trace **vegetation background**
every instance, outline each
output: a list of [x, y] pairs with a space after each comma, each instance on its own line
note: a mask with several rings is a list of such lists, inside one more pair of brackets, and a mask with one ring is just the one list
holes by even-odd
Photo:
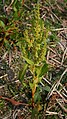
[[27, 0], [4, 0], [0, 1], [0, 119], [53, 119], [66, 119], [67, 117], [67, 0], [31, 0], [33, 1]]

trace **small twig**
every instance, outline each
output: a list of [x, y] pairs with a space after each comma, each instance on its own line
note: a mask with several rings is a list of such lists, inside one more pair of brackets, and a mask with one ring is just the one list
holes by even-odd
[[[67, 40], [67, 38], [66, 35], [64, 35], [62, 32], [61, 36], [65, 38], [65, 40]], [[66, 34], [66, 33], [65, 34]]]
[[17, 108], [14, 112], [12, 117], [14, 118], [12, 119], [16, 119], [17, 116], [20, 111], [20, 109], [18, 110]]
[[60, 83], [60, 85], [67, 95], [67, 91], [64, 86]]
[[62, 43], [60, 42], [57, 43], [60, 45], [60, 46], [63, 52], [64, 52], [64, 48], [65, 49]]
[[49, 61], [47, 62], [51, 67], [55, 67], [55, 63], [53, 61], [53, 63]]
[[41, 82], [39, 83], [43, 86], [46, 86]]
[[4, 55], [3, 54], [2, 59], [5, 59], [7, 54], [8, 54], [8, 51], [6, 51]]
[[49, 52], [48, 50], [47, 57], [47, 63], [49, 60], [50, 50]]
[[57, 102], [62, 109], [63, 111], [67, 113], [67, 109], [60, 103], [58, 99], [56, 99]]
[[54, 23], [55, 21], [55, 20], [52, 14], [50, 14], [50, 15], [52, 19]]
[[61, 20], [58, 18], [56, 14], [51, 11], [51, 12], [57, 20], [61, 23]]
[[59, 83], [60, 83], [63, 77], [67, 71], [67, 67], [62, 74], [60, 78]]
[[41, 18], [44, 18], [46, 15], [47, 14], [43, 14]]
[[8, 76], [8, 74], [4, 74], [6, 75], [0, 76], [0, 80], [1, 79]]
[[55, 107], [55, 103], [50, 106], [48, 107], [47, 108], [48, 111]]
[[14, 1], [15, 0], [12, 0], [9, 6], [8, 7], [12, 6], [12, 5]]
[[[46, 111], [46, 115], [57, 115], [60, 116], [60, 115], [59, 113], [55, 112]], [[63, 115], [61, 115], [61, 116], [65, 116]], [[47, 114], [47, 113], [48, 113], [49, 114]]]
[[53, 49], [48, 46], [47, 48], [55, 54], [57, 53], [53, 50]]
[[29, 10], [31, 10], [31, 8], [25, 4], [23, 5]]
[[63, 28], [51, 29], [51, 31], [58, 31], [67, 30], [66, 26], [65, 28]]
[[49, 81], [50, 80], [51, 82], [52, 78], [52, 73], [50, 73]]
[[67, 103], [67, 101], [57, 89], [56, 91], [61, 98], [62, 98], [65, 103]]
[[66, 48], [63, 54], [62, 58], [61, 65], [63, 64], [65, 55], [67, 51], [67, 48]]
[[53, 112], [47, 111], [45, 112], [49, 114], [45, 114], [48, 115], [58, 115], [58, 113], [57, 112]]
[[9, 67], [11, 64], [12, 56], [11, 55], [11, 51], [9, 51]]
[[43, 77], [43, 80], [46, 82], [50, 85], [51, 85], [51, 81], [50, 83], [46, 78]]
[[3, 88], [6, 87], [6, 84], [5, 84], [1, 86], [0, 87], [1, 90]]
[[46, 100], [48, 100], [56, 89], [57, 85], [57, 82], [56, 82], [52, 85], [51, 90], [48, 94]]
[[67, 95], [66, 94], [62, 92], [62, 95], [67, 98]]
[[58, 81], [56, 86], [57, 86], [58, 89], [58, 85], [59, 86], [61, 81], [63, 77], [67, 71], [67, 69], [65, 69], [60, 78], [59, 81]]
[[55, 59], [50, 56], [49, 58], [50, 58], [54, 61], [59, 64], [62, 64], [57, 60]]

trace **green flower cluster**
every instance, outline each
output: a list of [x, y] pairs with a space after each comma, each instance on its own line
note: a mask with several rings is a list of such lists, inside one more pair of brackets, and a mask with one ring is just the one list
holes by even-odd
[[38, 65], [44, 61], [45, 60], [46, 50], [46, 44], [47, 34], [46, 36], [47, 32], [45, 32], [44, 27], [44, 23], [40, 17], [39, 6], [40, 5], [37, 5], [34, 11], [34, 15], [33, 16], [31, 25], [33, 25], [27, 30], [25, 30], [24, 35], [24, 39], [22, 48], [23, 50], [23, 56], [27, 58], [33, 62], [34, 62], [34, 64]]

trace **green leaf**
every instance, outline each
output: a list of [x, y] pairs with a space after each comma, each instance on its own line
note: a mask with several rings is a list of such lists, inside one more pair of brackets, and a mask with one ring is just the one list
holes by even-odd
[[24, 78], [24, 77], [28, 64], [25, 64], [23, 68], [19, 73], [19, 80], [22, 82]]
[[17, 12], [17, 8], [14, 6], [13, 8], [15, 12]]
[[46, 72], [47, 74], [48, 68], [48, 66], [46, 62], [42, 67], [40, 72], [39, 77], [42, 77]]
[[2, 100], [0, 100], [0, 108], [4, 106], [4, 101]]
[[40, 72], [40, 68], [42, 68], [40, 66], [36, 66], [36, 70], [35, 68], [37, 76], [39, 76]]
[[36, 107], [32, 109], [31, 118], [32, 119], [36, 119], [38, 112], [37, 108]]
[[50, 92], [50, 90], [51, 90], [49, 86], [45, 86], [44, 89], [45, 91]]
[[33, 83], [30, 83], [29, 81], [30, 88], [33, 89]]
[[29, 82], [30, 88], [33, 89], [36, 84], [36, 88], [37, 86], [37, 85], [34, 81], [34, 83]]
[[41, 96], [40, 96], [39, 92], [36, 92], [34, 98], [35, 103], [36, 101], [40, 101], [41, 100]]
[[4, 46], [7, 47], [5, 48], [9, 50], [11, 46], [8, 41], [8, 40], [5, 39], [4, 42]]
[[23, 57], [26, 62], [31, 65], [34, 65], [34, 62], [27, 58]]
[[4, 28], [5, 28], [5, 26], [4, 22], [0, 20], [0, 26]]
[[15, 0], [13, 3], [14, 7], [16, 5], [17, 1], [18, 0]]

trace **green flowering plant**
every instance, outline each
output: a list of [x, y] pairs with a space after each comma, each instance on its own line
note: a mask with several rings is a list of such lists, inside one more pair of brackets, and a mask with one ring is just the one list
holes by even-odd
[[35, 105], [35, 101], [34, 103], [35, 98], [35, 94], [37, 90], [38, 85], [42, 79], [44, 75], [47, 71], [47, 66], [45, 57], [46, 53], [47, 46], [46, 44], [46, 40], [48, 36], [48, 31], [44, 30], [44, 23], [40, 17], [39, 5], [38, 3], [34, 10], [33, 12], [34, 12], [31, 22], [31, 26], [24, 31], [24, 39], [23, 37], [21, 46], [22, 52], [22, 56], [25, 61], [25, 65], [23, 70], [21, 74], [20, 72], [19, 79], [22, 81], [24, 77], [24, 75], [26, 71], [26, 69], [29, 69], [32, 76], [32, 81], [29, 82], [30, 87], [32, 92], [32, 106], [34, 109]]

